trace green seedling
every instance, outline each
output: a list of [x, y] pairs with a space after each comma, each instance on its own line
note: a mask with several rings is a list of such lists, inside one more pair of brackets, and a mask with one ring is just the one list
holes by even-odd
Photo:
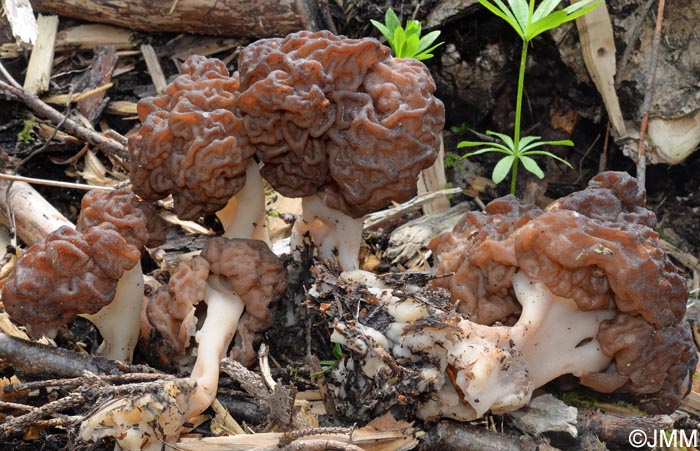
[[565, 8], [554, 11], [562, 0], [543, 0], [536, 9], [533, 0], [507, 0], [507, 5], [501, 0], [478, 0], [482, 5], [494, 14], [504, 20], [516, 31], [523, 41], [519, 71], [513, 137], [487, 130], [487, 134], [495, 138], [494, 142], [474, 141], [460, 141], [457, 148], [480, 147], [480, 149], [464, 155], [463, 159], [485, 153], [501, 153], [505, 155], [494, 167], [491, 179], [497, 184], [504, 180], [510, 171], [511, 177], [511, 194], [515, 194], [518, 167], [522, 163], [524, 168], [541, 179], [544, 173], [532, 156], [546, 156], [557, 160], [572, 168], [571, 164], [557, 156], [539, 148], [549, 145], [574, 146], [571, 140], [553, 141], [541, 141], [539, 136], [520, 137], [524, 79], [528, 46], [535, 37], [562, 24], [573, 20], [587, 13], [598, 6], [602, 2], [594, 0], [582, 0]]
[[432, 51], [444, 43], [433, 44], [440, 34], [440, 31], [433, 31], [421, 37], [422, 28], [420, 22], [415, 20], [408, 20], [406, 27], [402, 27], [399, 19], [393, 10], [390, 8], [386, 11], [384, 24], [375, 20], [370, 21], [382, 34], [393, 51], [395, 57], [402, 58], [414, 58], [418, 60], [425, 60], [433, 57]]
[[344, 356], [341, 345], [337, 343], [335, 343], [332, 349], [334, 360], [322, 360], [318, 363], [323, 367], [321, 371], [311, 373], [310, 376], [315, 377], [323, 376], [330, 371], [335, 368], [337, 368], [339, 362]]

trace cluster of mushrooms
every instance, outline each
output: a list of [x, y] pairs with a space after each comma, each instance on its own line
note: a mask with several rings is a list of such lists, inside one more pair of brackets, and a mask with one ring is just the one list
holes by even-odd
[[[217, 393], [220, 360], [228, 354], [247, 366], [255, 363], [256, 347], [286, 289], [286, 268], [271, 250], [265, 222], [264, 182], [285, 196], [302, 198], [303, 214], [292, 230], [292, 252], [296, 257], [308, 233], [318, 248], [319, 260], [336, 259], [341, 274], [321, 270], [310, 292], [311, 304], [342, 305], [335, 301], [354, 302], [357, 310], [326, 308], [334, 339], [349, 352], [332, 376], [337, 399], [369, 410], [401, 404], [420, 418], [451, 417], [469, 421], [490, 412], [512, 411], [528, 403], [534, 389], [566, 373], [597, 391], [632, 393], [649, 412], [672, 412], [687, 391], [697, 358], [683, 319], [687, 294], [686, 282], [660, 248], [654, 215], [644, 208], [644, 197], [633, 178], [621, 173], [604, 173], [595, 178], [587, 189], [559, 200], [543, 211], [508, 197], [491, 202], [485, 212], [469, 212], [453, 231], [431, 241], [436, 277], [424, 285], [396, 284], [357, 269], [364, 215], [415, 195], [417, 174], [436, 160], [445, 107], [434, 95], [435, 85], [425, 65], [414, 59], [392, 58], [390, 49], [373, 39], [351, 39], [326, 32], [305, 32], [250, 43], [239, 56], [238, 71], [231, 74], [221, 61], [193, 56], [182, 65], [180, 74], [161, 95], [138, 102], [140, 125], [128, 134], [132, 188], [87, 193], [76, 228], [64, 226], [24, 252], [4, 286], [1, 297], [9, 315], [35, 336], [50, 336], [80, 314], [95, 323], [103, 337], [102, 355], [129, 362], [138, 341], [157, 341], [165, 354], [195, 359], [189, 377], [168, 382], [161, 394], [124, 398], [105, 406], [81, 426], [82, 439], [114, 436], [120, 449], [158, 449], [177, 440], [187, 420], [207, 409]], [[172, 195], [175, 213], [184, 220], [217, 214], [224, 234], [210, 239], [198, 255], [179, 264], [166, 283], [145, 299], [140, 261], [144, 249], [164, 242], [164, 226], [153, 203]]]

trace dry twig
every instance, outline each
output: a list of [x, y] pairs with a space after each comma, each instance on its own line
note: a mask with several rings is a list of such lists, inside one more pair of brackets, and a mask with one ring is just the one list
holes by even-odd
[[13, 100], [21, 102], [37, 115], [45, 118], [56, 124], [61, 124], [60, 128], [86, 142], [100, 148], [107, 153], [125, 164], [128, 162], [128, 150], [125, 146], [118, 142], [102, 135], [81, 125], [72, 119], [66, 117], [58, 111], [48, 105], [36, 96], [23, 89], [20, 89], [0, 80], [0, 93], [8, 97]]

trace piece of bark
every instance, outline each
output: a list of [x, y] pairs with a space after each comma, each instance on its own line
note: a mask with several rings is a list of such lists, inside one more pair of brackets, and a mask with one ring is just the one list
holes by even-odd
[[37, 41], [32, 50], [24, 82], [24, 88], [28, 91], [35, 95], [44, 92], [48, 90], [52, 71], [56, 38], [59, 22], [59, 18], [56, 16], [39, 15], [37, 22], [38, 28], [38, 34]]
[[587, 430], [594, 433], [600, 440], [607, 443], [622, 444], [629, 444], [630, 434], [635, 430], [641, 430], [650, 435], [657, 431], [672, 429], [674, 424], [673, 418], [668, 415], [655, 415], [607, 414], [597, 410], [589, 409], [579, 410], [578, 421], [578, 428], [581, 430]]
[[311, 0], [259, 0], [255, 2], [236, 0], [219, 0], [215, 2], [199, 0], [185, 0], [161, 2], [147, 2], [139, 0], [124, 0], [117, 2], [106, 0], [33, 0], [32, 4], [37, 11], [51, 11], [60, 15], [98, 23], [107, 23], [150, 32], [183, 32], [256, 38], [279, 36], [304, 29], [315, 30], [323, 28], [316, 1]]
[[479, 451], [488, 450], [511, 451], [534, 451], [555, 450], [551, 446], [538, 442], [533, 438], [525, 435], [519, 436], [497, 432], [483, 427], [479, 427], [466, 423], [444, 420], [434, 425], [426, 431], [426, 434], [421, 441], [420, 451], [430, 451], [434, 450], [449, 451]]
[[20, 45], [34, 44], [36, 42], [38, 33], [38, 26], [29, 0], [3, 0], [2, 4], [13, 35]]
[[[113, 46], [97, 46], [94, 51], [93, 58], [91, 62], [89, 70], [81, 80], [77, 89], [83, 91], [97, 88], [106, 85], [111, 82], [113, 72], [117, 62], [116, 48]], [[105, 90], [101, 90], [81, 100], [78, 105], [78, 110], [91, 124], [95, 124], [107, 104], [106, 94]]]
[[[422, 170], [418, 176], [418, 194], [432, 193], [439, 191], [447, 186], [447, 177], [445, 174], [445, 146], [441, 133], [440, 135], [440, 149], [433, 165], [428, 168]], [[445, 211], [450, 208], [450, 198], [446, 195], [437, 198], [433, 201], [423, 205], [423, 213], [427, 215], [433, 213], [439, 213]]]

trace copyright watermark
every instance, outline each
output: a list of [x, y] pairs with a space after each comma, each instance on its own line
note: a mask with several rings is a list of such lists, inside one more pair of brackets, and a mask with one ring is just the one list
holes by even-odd
[[648, 448], [667, 447], [698, 447], [700, 444], [700, 438], [698, 434], [698, 430], [661, 430], [645, 431], [640, 429], [636, 429], [631, 431], [628, 437], [628, 441], [631, 446], [635, 448], [650, 447]]

